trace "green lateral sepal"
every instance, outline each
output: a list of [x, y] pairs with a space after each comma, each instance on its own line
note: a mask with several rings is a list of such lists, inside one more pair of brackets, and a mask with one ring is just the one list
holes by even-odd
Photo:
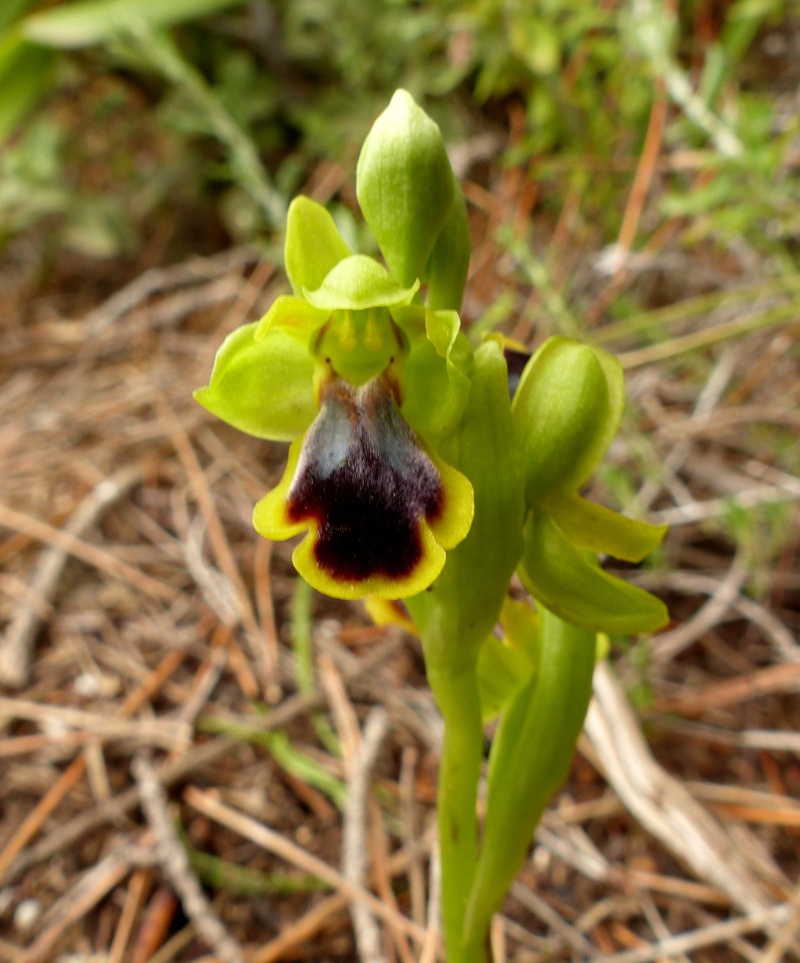
[[552, 518], [564, 534], [576, 547], [632, 562], [639, 562], [660, 545], [668, 529], [668, 525], [653, 525], [632, 519], [569, 492], [557, 492], [542, 501], [542, 506]]
[[545, 511], [536, 511], [529, 514], [524, 530], [524, 549], [519, 574], [526, 588], [536, 600], [563, 620], [587, 630], [612, 634], [631, 634], [657, 631], [668, 622], [668, 613], [663, 603], [651, 594], [603, 571], [593, 556], [575, 547]]
[[242, 431], [260, 438], [276, 441], [290, 441], [305, 432], [317, 414], [312, 388], [314, 361], [296, 339], [278, 329], [267, 331], [257, 342], [255, 335], [260, 323], [255, 322], [239, 327], [227, 337], [217, 352], [209, 385], [194, 392], [194, 398], [213, 414]]

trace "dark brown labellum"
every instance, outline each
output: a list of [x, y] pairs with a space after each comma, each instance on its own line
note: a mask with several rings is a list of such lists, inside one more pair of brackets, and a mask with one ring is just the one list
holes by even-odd
[[432, 521], [441, 516], [445, 496], [439, 472], [400, 413], [389, 377], [382, 374], [359, 389], [336, 377], [323, 388], [320, 413], [306, 435], [296, 473], [287, 498], [288, 517], [293, 523], [314, 519], [318, 528], [314, 551], [316, 561], [333, 579], [359, 582], [373, 576], [394, 579], [408, 576], [421, 561], [423, 549], [419, 531], [421, 518]]

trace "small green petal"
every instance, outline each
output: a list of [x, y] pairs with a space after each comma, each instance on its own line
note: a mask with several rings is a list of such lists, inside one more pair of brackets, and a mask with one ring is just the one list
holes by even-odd
[[529, 506], [557, 490], [576, 490], [587, 480], [602, 458], [616, 432], [621, 414], [624, 387], [618, 363], [597, 349], [559, 337], [548, 340], [527, 363], [514, 397], [513, 413], [520, 444], [526, 483], [526, 496]]
[[364, 142], [357, 166], [356, 184], [359, 204], [392, 273], [402, 284], [409, 285], [423, 276], [435, 243], [448, 215], [453, 194], [453, 176], [440, 130], [434, 121], [419, 107], [405, 90], [397, 90], [385, 112], [378, 117]]
[[226, 338], [217, 353], [209, 385], [194, 392], [194, 397], [201, 405], [224, 421], [251, 435], [276, 441], [288, 441], [303, 433], [313, 421], [316, 414], [312, 388], [314, 362], [305, 349], [294, 339], [280, 330], [270, 330], [257, 342], [254, 337], [258, 324], [254, 322], [237, 329]]
[[351, 251], [340, 235], [331, 215], [322, 205], [304, 196], [299, 196], [292, 201], [288, 211], [285, 247], [285, 268], [295, 295], [301, 295], [304, 289], [316, 289], [322, 284], [326, 276], [338, 262], [351, 255]]
[[275, 300], [268, 311], [258, 323], [255, 334], [256, 341], [260, 341], [270, 331], [281, 330], [307, 348], [313, 335], [327, 320], [329, 312], [312, 307], [308, 302], [301, 298], [286, 295], [282, 295]]
[[564, 621], [584, 629], [612, 634], [626, 634], [652, 632], [662, 628], [668, 621], [668, 613], [663, 603], [653, 595], [604, 572], [595, 560], [574, 546], [544, 511], [530, 512], [524, 531], [525, 546], [519, 572], [524, 585], [534, 598]]
[[626, 517], [572, 493], [558, 492], [548, 497], [542, 504], [568, 539], [579, 548], [605, 554], [631, 562], [639, 562], [660, 545], [668, 529], [668, 525], [652, 525]]
[[393, 309], [392, 315], [410, 342], [410, 350], [403, 367], [404, 396], [402, 410], [409, 423], [425, 437], [435, 442], [454, 430], [462, 418], [469, 397], [473, 355], [472, 347], [460, 330], [460, 319], [455, 311], [431, 311], [419, 306]]
[[419, 287], [418, 279], [408, 288], [401, 287], [377, 261], [364, 255], [353, 255], [338, 262], [326, 276], [320, 287], [315, 290], [304, 289], [304, 295], [307, 301], [316, 308], [324, 310], [348, 309], [353, 310], [409, 304]]

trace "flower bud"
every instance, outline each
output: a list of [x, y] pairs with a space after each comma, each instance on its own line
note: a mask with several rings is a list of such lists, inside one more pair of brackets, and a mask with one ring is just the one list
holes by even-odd
[[550, 338], [527, 363], [514, 398], [512, 411], [521, 452], [527, 505], [531, 506], [557, 490], [575, 491], [587, 480], [603, 456], [619, 424], [624, 398], [621, 368], [610, 356], [594, 348], [561, 338]]
[[390, 270], [401, 285], [408, 286], [423, 278], [433, 247], [447, 219], [454, 193], [452, 172], [439, 128], [404, 90], [398, 90], [384, 112], [379, 116], [365, 140], [357, 165], [357, 195], [359, 203]]

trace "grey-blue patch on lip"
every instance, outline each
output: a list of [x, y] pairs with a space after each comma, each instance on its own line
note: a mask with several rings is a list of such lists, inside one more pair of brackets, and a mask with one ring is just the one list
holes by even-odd
[[342, 379], [334, 379], [323, 389], [321, 410], [306, 436], [293, 483], [287, 495], [288, 516], [294, 523], [313, 519], [318, 524], [314, 552], [318, 565], [336, 580], [361, 582], [372, 576], [394, 579], [407, 577], [421, 561], [423, 550], [419, 530], [420, 518], [432, 521], [442, 514], [444, 495], [440, 474], [399, 412], [389, 378], [380, 376], [357, 389]]

